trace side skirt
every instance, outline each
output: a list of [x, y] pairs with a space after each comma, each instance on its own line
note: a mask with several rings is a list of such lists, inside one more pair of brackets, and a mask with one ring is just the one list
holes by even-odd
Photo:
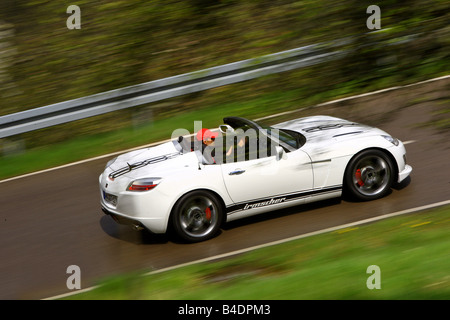
[[342, 196], [342, 185], [338, 186], [333, 186], [315, 190], [298, 192], [294, 193], [277, 195], [270, 197], [252, 200], [245, 202], [237, 203], [226, 207], [227, 219], [229, 221], [239, 218], [272, 210], [275, 210], [300, 204], [307, 202], [317, 201], [330, 198]]

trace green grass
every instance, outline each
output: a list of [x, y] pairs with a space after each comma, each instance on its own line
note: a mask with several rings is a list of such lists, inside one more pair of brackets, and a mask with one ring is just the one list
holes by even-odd
[[[237, 98], [227, 100], [226, 94], [232, 91], [232, 85], [221, 93], [219, 88], [219, 95], [224, 95], [222, 101], [217, 102], [217, 98], [213, 98], [214, 103], [194, 110], [170, 112], [147, 123], [127, 127], [112, 131], [100, 133], [93, 133], [77, 136], [62, 142], [29, 149], [21, 149], [11, 152], [5, 152], [0, 158], [0, 179], [4, 179], [73, 162], [144, 145], [170, 138], [173, 131], [181, 127], [192, 133], [194, 132], [194, 121], [202, 121], [204, 127], [215, 127], [222, 123], [223, 117], [232, 115], [246, 117], [252, 119], [290, 110], [297, 110], [331, 100], [387, 87], [401, 84], [393, 80], [380, 79], [379, 82], [372, 83], [371, 87], [359, 88], [357, 80], [339, 85], [332, 89], [305, 97], [301, 89], [294, 89], [282, 91], [274, 90], [255, 94], [253, 98], [245, 100]], [[0, 150], [10, 143], [7, 139], [0, 142]], [[425, 79], [415, 78], [407, 83]], [[435, 76], [444, 75], [440, 73]]]
[[[210, 126], [218, 124], [223, 115], [262, 116], [350, 95], [423, 80], [448, 73], [449, 68], [447, 30], [449, 10], [446, 1], [415, 0], [407, 6], [396, 0], [383, 8], [383, 29], [378, 32], [368, 32], [365, 23], [367, 4], [356, 2], [334, 1], [153, 1], [102, 1], [82, 0], [83, 21], [81, 30], [67, 30], [63, 21], [68, 18], [58, 2], [35, 0], [21, 3], [12, 1], [0, 13], [4, 35], [1, 42], [5, 49], [0, 55], [2, 74], [0, 81], [0, 114], [4, 115], [184, 73], [261, 56], [306, 45], [357, 36], [357, 42], [342, 46], [354, 53], [343, 59], [180, 97], [168, 101], [169, 107], [158, 108], [158, 103], [152, 104], [155, 117], [153, 126], [119, 129], [130, 125], [130, 117], [139, 107], [74, 122], [0, 140], [0, 179], [6, 178], [152, 142], [167, 138], [175, 128], [190, 128], [193, 124], [188, 119], [202, 120]], [[416, 36], [412, 42], [398, 43], [408, 35]], [[448, 121], [436, 123], [439, 127], [448, 128]], [[12, 151], [15, 139], [19, 140], [16, 152]], [[118, 131], [106, 134], [93, 134], [114, 129]], [[163, 122], [161, 114], [172, 121]], [[21, 145], [27, 148], [19, 154]]]
[[265, 93], [246, 101], [229, 101], [221, 102], [198, 109], [170, 114], [140, 125], [123, 128], [114, 131], [98, 134], [91, 134], [75, 137], [64, 142], [26, 150], [20, 150], [0, 157], [0, 179], [7, 178], [97, 156], [136, 147], [171, 138], [172, 132], [176, 129], [183, 128], [194, 134], [194, 121], [202, 121], [204, 127], [216, 127], [221, 124], [224, 117], [234, 115], [252, 118], [261, 117], [288, 110], [293, 110], [308, 106], [326, 100], [330, 93], [317, 95], [304, 100], [299, 104], [296, 90]]
[[[69, 297], [69, 299], [124, 299], [178, 300], [255, 299], [285, 300], [296, 299], [343, 299], [450, 299], [450, 207], [443, 207], [427, 211], [384, 220], [374, 223], [305, 238], [270, 247], [260, 249], [218, 262], [201, 263], [165, 272], [142, 276], [137, 273], [118, 276], [103, 280], [96, 289]], [[367, 289], [366, 282], [369, 276], [366, 269], [372, 265], [377, 265], [380, 269], [381, 289]]]
[[[274, 98], [276, 94], [272, 93], [244, 103], [227, 103], [191, 111], [181, 112], [172, 116], [156, 120], [144, 125], [129, 127], [106, 133], [98, 134], [92, 134], [73, 138], [62, 143], [16, 152], [0, 158], [0, 179], [18, 175], [97, 156], [163, 140], [170, 139], [174, 129], [183, 128], [194, 134], [194, 121], [202, 121], [205, 127], [215, 127], [222, 123], [223, 117], [238, 114], [243, 116], [256, 117], [270, 114], [276, 110], [261, 109], [261, 105], [268, 105]], [[282, 95], [277, 98], [282, 99], [290, 93]]]

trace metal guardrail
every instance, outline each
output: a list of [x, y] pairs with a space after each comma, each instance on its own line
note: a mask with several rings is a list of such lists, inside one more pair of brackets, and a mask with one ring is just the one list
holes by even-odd
[[346, 44], [350, 41], [345, 39], [328, 44], [316, 44], [228, 64], [131, 86], [54, 104], [21, 112], [11, 114], [0, 117], [0, 138], [2, 138], [61, 124], [111, 112], [179, 96], [252, 79], [267, 75], [304, 67], [338, 58], [344, 55], [346, 51], [340, 50], [332, 51], [335, 48]]

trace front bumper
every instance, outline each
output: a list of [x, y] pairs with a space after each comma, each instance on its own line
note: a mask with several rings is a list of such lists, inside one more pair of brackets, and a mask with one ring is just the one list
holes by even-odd
[[409, 176], [412, 171], [412, 167], [409, 165], [405, 165], [405, 166], [404, 170], [400, 171], [398, 177], [398, 181], [396, 182], [400, 183], [401, 182]]
[[399, 142], [398, 146], [392, 146], [388, 149], [391, 153], [395, 160], [397, 165], [398, 175], [397, 179], [397, 183], [399, 183], [406, 179], [410, 174], [412, 171], [412, 167], [406, 163], [407, 159], [406, 158], [406, 153], [407, 155], [406, 149], [402, 141], [398, 140]]

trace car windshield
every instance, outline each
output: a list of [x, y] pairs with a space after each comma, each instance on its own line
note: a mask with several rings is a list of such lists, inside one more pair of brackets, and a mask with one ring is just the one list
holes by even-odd
[[245, 132], [250, 129], [254, 129], [258, 133], [258, 137], [261, 138], [261, 135], [265, 135], [269, 139], [283, 147], [287, 152], [292, 151], [298, 149], [303, 146], [306, 141], [306, 139], [302, 134], [292, 130], [275, 128], [258, 123], [244, 118], [236, 117], [228, 117], [224, 118], [224, 122], [229, 125], [235, 130], [241, 129]]
[[214, 139], [212, 144], [207, 146], [196, 140], [196, 138], [179, 136], [178, 139], [173, 141], [175, 147], [179, 152], [186, 153], [194, 151], [200, 151], [201, 162], [209, 164], [228, 162], [236, 162], [246, 160], [257, 159], [272, 156], [276, 154], [276, 147], [281, 146], [285, 152], [292, 152], [302, 147], [306, 143], [306, 138], [300, 133], [292, 130], [276, 128], [260, 124], [248, 119], [237, 117], [224, 118], [225, 125], [220, 126], [219, 136]]
[[[280, 145], [286, 149], [286, 145], [287, 145], [294, 149], [299, 149], [306, 141], [305, 137], [301, 134], [295, 131], [284, 129], [273, 128], [269, 126], [265, 126], [263, 127], [266, 131], [267, 129], [267, 134], [275, 139], [278, 138], [280, 142]], [[293, 151], [291, 150], [285, 150], [288, 151]]]

